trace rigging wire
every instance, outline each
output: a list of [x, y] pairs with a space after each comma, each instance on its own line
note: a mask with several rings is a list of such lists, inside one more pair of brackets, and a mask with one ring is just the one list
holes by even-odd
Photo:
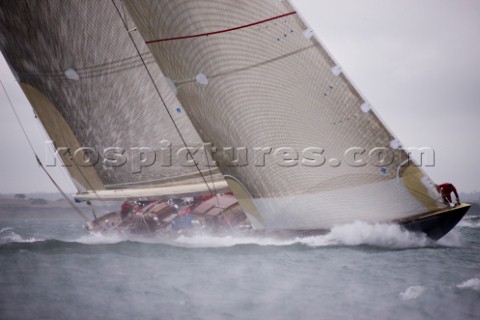
[[39, 159], [37, 155], [35, 155], [37, 161], [39, 165], [58, 190], [66, 200], [69, 204], [76, 212], [78, 214], [86, 221], [89, 221], [88, 217], [83, 213], [63, 191], [53, 178], [48, 172], [43, 165]]
[[165, 102], [161, 93], [146, 63], [144, 58], [141, 53], [131, 33], [127, 31], [129, 30], [127, 23], [123, 18], [120, 10], [114, 0], [112, 0], [112, 4], [113, 4], [119, 16], [136, 51], [138, 56], [141, 60], [150, 79], [154, 87], [156, 92], [160, 99], [177, 132], [182, 142], [186, 148], [189, 156], [191, 157], [195, 165], [195, 166], [202, 178], [202, 179], [206, 185], [209, 192], [212, 196], [217, 196], [213, 192], [208, 183], [205, 177], [199, 167], [197, 161], [195, 161], [193, 155], [188, 146], [185, 139], [182, 134]]
[[49, 174], [41, 162], [33, 146], [33, 144], [28, 136], [24, 127], [16, 111], [5, 87], [2, 80], [0, 78], [0, 83], [6, 96], [10, 106], [14, 114], [16, 119], [19, 124], [24, 135], [39, 165], [58, 190], [69, 204], [75, 211], [78, 214], [87, 221], [89, 220], [85, 214], [79, 209], [65, 193], [58, 184], [54, 181], [53, 177]]
[[226, 218], [223, 208], [221, 206], [211, 172], [211, 169], [208, 163], [208, 155], [206, 155], [207, 159], [207, 165], [209, 168], [209, 173], [212, 185], [212, 188], [210, 187], [197, 162], [194, 158], [182, 134], [165, 102], [155, 81], [137, 45], [132, 36], [127, 23], [122, 16], [122, 14], [115, 2], [115, 0], [112, 0], [112, 2], [132, 42], [138, 55], [141, 60], [150, 79], [162, 103], [174, 126], [179, 136], [187, 150], [188, 154], [192, 159], [198, 172], [201, 175], [202, 179], [207, 187], [210, 194], [216, 198], [217, 203], [218, 207], [221, 211], [223, 217], [225, 221], [226, 221], [230, 228], [232, 228], [231, 224]]
[[[75, 167], [86, 183], [93, 192], [102, 205], [101, 206], [103, 210], [107, 213], [109, 211], [106, 206], [101, 202], [101, 198], [96, 191], [94, 187], [82, 170], [78, 166], [73, 160], [73, 167]], [[88, 200], [87, 204], [92, 211], [93, 216], [96, 221], [97, 218], [95, 213], [95, 209], [92, 203]], [[34, 110], [35, 116], [40, 122], [42, 124], [41, 127], [45, 135], [49, 137], [49, 134]], [[54, 130], [60, 133], [64, 141], [67, 140], [65, 136], [63, 131], [57, 128], [55, 121], [54, 123], [55, 127]], [[51, 146], [55, 157], [57, 151], [53, 140]], [[58, 156], [58, 160], [62, 162], [64, 166], [66, 166], [61, 156]], [[65, 171], [61, 170], [62, 174], [66, 177]], [[20, 123], [19, 117], [17, 115], [17, 121]], [[75, 186], [78, 191], [78, 188], [75, 184]], [[25, 130], [24, 132], [25, 136], [26, 134]], [[71, 180], [71, 177], [67, 178]], [[31, 146], [31, 147], [33, 151], [33, 147]], [[52, 178], [49, 176], [50, 180]], [[58, 191], [62, 192], [61, 190]]]
[[[92, 184], [82, 170], [78, 166], [74, 160], [72, 166], [77, 167], [78, 172], [83, 178], [97, 198], [99, 202], [103, 204], [101, 206], [104, 212], [108, 213], [109, 211], [106, 206], [102, 203], [101, 198], [96, 191]], [[91, 202], [87, 200], [87, 204], [91, 210], [95, 221], [97, 218], [95, 211], [95, 208]], [[53, 139], [51, 145], [54, 156], [57, 152]], [[63, 131], [57, 128], [54, 129], [61, 134], [64, 141], [66, 141]], [[72, 177], [68, 176], [67, 175], [64, 170], [61, 170], [63, 176], [72, 181]], [[48, 132], [42, 124], [43, 133], [48, 136], [49, 136]], [[58, 160], [62, 162], [64, 166], [66, 166], [61, 156], [58, 156]], [[38, 117], [38, 119], [41, 124], [41, 121]], [[77, 189], [78, 190], [77, 186], [74, 184]], [[56, 127], [56, 123], [55, 124]]]

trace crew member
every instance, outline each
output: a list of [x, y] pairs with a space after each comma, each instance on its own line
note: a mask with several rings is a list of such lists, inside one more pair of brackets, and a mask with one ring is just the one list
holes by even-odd
[[448, 204], [452, 203], [451, 192], [455, 192], [454, 193], [456, 197], [456, 204], [459, 205], [460, 203], [459, 196], [455, 187], [450, 183], [441, 183], [443, 184], [435, 185], [435, 186], [437, 190], [441, 195], [445, 204]]
[[173, 230], [178, 231], [184, 229], [188, 229], [193, 228], [193, 226], [192, 222], [193, 218], [191, 214], [190, 215], [191, 209], [192, 208], [188, 207], [174, 219], [171, 225]]
[[121, 219], [124, 220], [132, 210], [133, 208], [133, 207], [129, 201], [124, 201], [122, 205], [121, 206]]

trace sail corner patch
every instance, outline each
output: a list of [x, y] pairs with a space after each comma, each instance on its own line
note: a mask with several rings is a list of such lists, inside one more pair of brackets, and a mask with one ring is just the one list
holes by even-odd
[[175, 95], [177, 95], [178, 91], [176, 86], [173, 80], [168, 77], [165, 77], [165, 79], [167, 83]]
[[303, 34], [304, 38], [309, 39], [310, 39], [314, 36], [314, 32], [313, 29], [309, 28], [305, 30], [304, 29]]
[[400, 142], [396, 139], [394, 139], [390, 141], [390, 146], [392, 149], [396, 149], [400, 148]]
[[340, 66], [337, 65], [331, 68], [331, 72], [336, 76], [339, 76], [342, 72], [342, 70]]
[[208, 83], [209, 82], [207, 76], [202, 73], [200, 73], [196, 75], [196, 79], [197, 83], [204, 85], [207, 85]]
[[71, 80], [76, 80], [76, 81], [80, 79], [79, 75], [78, 74], [74, 69], [70, 68], [66, 70], [65, 71], [64, 73], [67, 78]]
[[365, 113], [369, 112], [371, 109], [371, 107], [369, 103], [365, 102], [360, 106], [361, 111]]

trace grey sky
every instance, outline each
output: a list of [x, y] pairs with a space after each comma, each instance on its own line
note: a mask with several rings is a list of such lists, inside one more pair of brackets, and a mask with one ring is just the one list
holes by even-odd
[[[0, 146], [2, 151], [0, 159], [0, 193], [41, 192], [52, 192], [57, 190], [42, 170], [37, 164], [35, 157], [14, 115], [4, 91], [0, 87]], [[41, 160], [45, 162], [47, 149], [45, 146], [45, 141], [49, 140], [45, 132], [38, 119], [35, 118], [34, 113], [27, 99], [16, 82], [14, 77], [11, 73], [3, 57], [0, 54], [0, 78], [2, 81], [30, 140]], [[71, 193], [75, 191], [74, 187], [63, 168], [58, 167], [50, 170], [53, 177], [61, 186], [66, 191]]]
[[436, 150], [436, 164], [434, 168], [424, 167], [427, 172], [435, 182], [452, 181], [462, 191], [480, 190], [478, 183], [480, 176], [477, 164], [480, 154], [477, 140], [480, 136], [480, 42], [477, 37], [480, 26], [480, 2], [472, 0], [371, 0], [353, 1], [341, 0], [329, 1], [295, 0], [294, 3], [316, 32], [320, 39], [351, 79], [405, 146], [416, 147], [428, 146]]
[[[347, 74], [405, 146], [418, 147], [432, 147], [436, 152], [436, 166], [424, 168], [435, 182], [452, 181], [462, 191], [468, 192], [478, 190], [477, 181], [480, 177], [476, 164], [480, 154], [476, 139], [480, 138], [480, 43], [477, 39], [480, 28], [480, 2], [475, 0], [378, 0], [346, 1], [293, 0], [293, 3], [313, 28], [322, 42]], [[0, 193], [8, 193], [43, 191], [55, 191], [54, 187], [38, 166], [8, 104], [4, 93], [0, 90], [0, 145], [2, 149], [0, 160]], [[0, 79], [4, 82], [25, 127], [39, 154], [45, 158], [44, 142], [47, 138], [2, 58], [0, 62]], [[68, 192], [74, 192], [73, 186], [58, 168], [52, 174]]]

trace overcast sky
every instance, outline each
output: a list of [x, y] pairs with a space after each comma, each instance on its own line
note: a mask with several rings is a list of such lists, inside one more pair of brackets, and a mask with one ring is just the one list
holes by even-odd
[[[478, 184], [480, 176], [477, 163], [480, 158], [480, 51], [480, 0], [334, 0], [293, 0], [294, 5], [315, 31], [321, 41], [350, 78], [404, 145], [408, 147], [432, 147], [436, 153], [436, 166], [423, 168], [435, 182], [452, 181], [462, 192], [480, 191]], [[57, 190], [37, 165], [35, 159], [6, 99], [4, 92], [0, 89], [0, 144], [1, 148], [0, 167], [0, 193], [37, 192], [48, 192]], [[48, 139], [1, 56], [0, 57], [0, 76], [39, 155], [44, 158], [46, 150], [44, 143]], [[73, 186], [64, 173], [56, 169], [52, 174], [66, 191], [74, 192]]]

